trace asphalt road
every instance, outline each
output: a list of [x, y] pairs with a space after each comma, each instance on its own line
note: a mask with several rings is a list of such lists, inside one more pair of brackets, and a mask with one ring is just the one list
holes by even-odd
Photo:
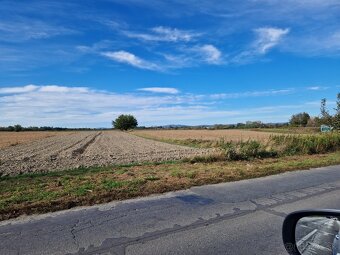
[[286, 254], [281, 239], [281, 229], [283, 220], [286, 214], [295, 210], [313, 208], [327, 208], [340, 209], [340, 166], [335, 166], [303, 171], [297, 171], [274, 176], [230, 183], [195, 187], [188, 190], [121, 202], [115, 202], [99, 206], [79, 208], [61, 212], [29, 217], [8, 221], [0, 222], [0, 255], [15, 254], [135, 254], [248, 254], [274, 255]]

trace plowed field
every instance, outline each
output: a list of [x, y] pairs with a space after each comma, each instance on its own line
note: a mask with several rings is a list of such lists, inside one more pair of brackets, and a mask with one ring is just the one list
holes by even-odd
[[149, 140], [126, 133], [117, 131], [108, 131], [98, 132], [92, 131], [84, 132], [82, 131], [49, 137], [0, 149], [0, 175], [13, 175], [21, 173], [40, 172], [54, 171], [61, 170], [83, 166], [98, 166], [141, 162], [174, 160], [209, 154], [211, 150], [198, 149], [180, 146]]

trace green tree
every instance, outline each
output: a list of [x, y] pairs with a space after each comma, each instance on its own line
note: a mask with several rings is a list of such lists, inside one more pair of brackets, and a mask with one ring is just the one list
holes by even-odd
[[310, 115], [308, 113], [304, 112], [301, 112], [303, 113], [293, 114], [289, 122], [291, 126], [301, 126], [305, 127], [310, 119]]
[[112, 124], [115, 129], [125, 130], [132, 129], [136, 127], [137, 127], [138, 123], [136, 118], [132, 115], [125, 115], [123, 114], [119, 116], [113, 121], [112, 120]]
[[321, 113], [320, 124], [331, 125], [332, 125], [332, 117], [327, 109], [326, 104], [326, 100], [324, 97], [321, 101], [321, 105], [320, 110]]

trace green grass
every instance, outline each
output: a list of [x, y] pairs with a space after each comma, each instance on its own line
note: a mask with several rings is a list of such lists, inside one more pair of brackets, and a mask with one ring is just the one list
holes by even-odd
[[65, 209], [79, 205], [86, 205], [124, 199], [158, 193], [188, 188], [192, 186], [254, 178], [299, 169], [305, 169], [322, 166], [340, 164], [340, 151], [324, 154], [289, 156], [273, 158], [231, 161], [219, 160], [210, 160], [197, 162], [191, 161], [181, 161], [158, 164], [154, 163], [129, 165], [125, 166], [94, 167], [74, 169], [56, 173], [42, 173], [0, 178], [0, 221], [23, 214], [39, 213]]

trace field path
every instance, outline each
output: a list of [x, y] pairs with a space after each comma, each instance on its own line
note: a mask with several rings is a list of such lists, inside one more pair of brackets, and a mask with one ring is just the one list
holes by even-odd
[[67, 135], [50, 137], [6, 148], [0, 149], [0, 175], [13, 175], [21, 173], [42, 172], [62, 170], [82, 166], [89, 166], [119, 164], [142, 162], [174, 160], [209, 154], [211, 150], [191, 148], [154, 141], [135, 136], [127, 133], [116, 131], [104, 131], [100, 132], [92, 131], [84, 131], [71, 133]]

